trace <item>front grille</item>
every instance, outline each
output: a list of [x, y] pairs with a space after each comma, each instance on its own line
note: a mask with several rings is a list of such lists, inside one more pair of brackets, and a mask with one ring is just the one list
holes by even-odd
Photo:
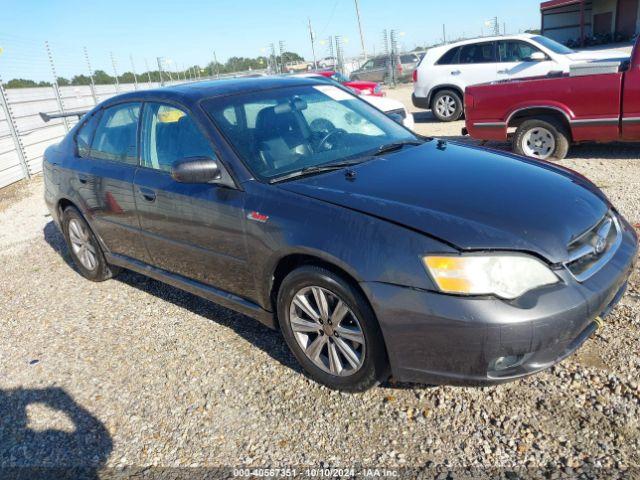
[[402, 109], [397, 109], [389, 111], [386, 112], [387, 115], [399, 115], [401, 118], [406, 119], [407, 116], [406, 111], [407, 110], [400, 108]]
[[613, 212], [609, 212], [598, 224], [581, 235], [570, 243], [568, 247], [568, 259], [565, 263], [565, 265], [573, 276], [580, 282], [587, 280], [602, 268], [611, 258], [615, 253], [620, 245], [622, 237], [619, 221]]

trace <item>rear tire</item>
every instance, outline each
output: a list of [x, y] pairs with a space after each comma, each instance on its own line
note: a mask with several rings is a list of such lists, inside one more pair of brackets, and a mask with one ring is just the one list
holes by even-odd
[[520, 125], [516, 131], [513, 140], [513, 150], [518, 154], [527, 157], [550, 161], [558, 161], [566, 158], [570, 147], [570, 136], [565, 126], [560, 122], [553, 118], [542, 118], [527, 120]]
[[458, 92], [451, 90], [440, 90], [434, 97], [431, 104], [431, 109], [434, 116], [441, 122], [451, 122], [459, 120], [462, 117], [464, 110], [463, 102]]
[[77, 269], [83, 277], [92, 281], [99, 282], [107, 280], [117, 275], [121, 270], [117, 267], [112, 266], [107, 263], [102, 249], [94, 234], [88, 224], [79, 211], [74, 207], [69, 206], [63, 211], [61, 221], [62, 230], [72, 259]]
[[293, 271], [284, 279], [278, 292], [277, 311], [281, 330], [289, 347], [307, 374], [315, 381], [333, 389], [349, 392], [362, 392], [387, 379], [389, 372], [386, 350], [378, 322], [368, 302], [357, 289], [341, 277], [326, 269], [315, 266], [303, 266]]

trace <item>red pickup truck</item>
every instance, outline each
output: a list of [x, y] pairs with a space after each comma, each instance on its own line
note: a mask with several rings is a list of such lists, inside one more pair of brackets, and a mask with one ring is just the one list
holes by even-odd
[[547, 160], [559, 160], [565, 157], [572, 143], [585, 142], [640, 141], [640, 37], [629, 59], [595, 61], [574, 66], [568, 74], [551, 74], [547, 76], [518, 80], [497, 82], [467, 87], [465, 94], [466, 127], [462, 132], [476, 139], [502, 141], [512, 138], [514, 151], [522, 155]]

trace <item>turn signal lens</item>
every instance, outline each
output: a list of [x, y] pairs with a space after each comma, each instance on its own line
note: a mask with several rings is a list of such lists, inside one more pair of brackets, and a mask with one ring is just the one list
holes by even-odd
[[515, 254], [485, 255], [441, 256], [427, 256], [423, 258], [424, 265], [440, 290], [447, 293], [467, 295], [494, 295], [507, 299], [515, 299], [530, 290], [546, 285], [557, 283], [559, 279], [545, 264], [531, 256]]

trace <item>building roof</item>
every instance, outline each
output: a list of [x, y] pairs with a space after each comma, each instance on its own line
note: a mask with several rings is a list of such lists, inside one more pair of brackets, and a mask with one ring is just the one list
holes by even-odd
[[577, 4], [584, 3], [584, 0], [549, 0], [541, 3], [540, 7], [542, 11], [550, 9]]

